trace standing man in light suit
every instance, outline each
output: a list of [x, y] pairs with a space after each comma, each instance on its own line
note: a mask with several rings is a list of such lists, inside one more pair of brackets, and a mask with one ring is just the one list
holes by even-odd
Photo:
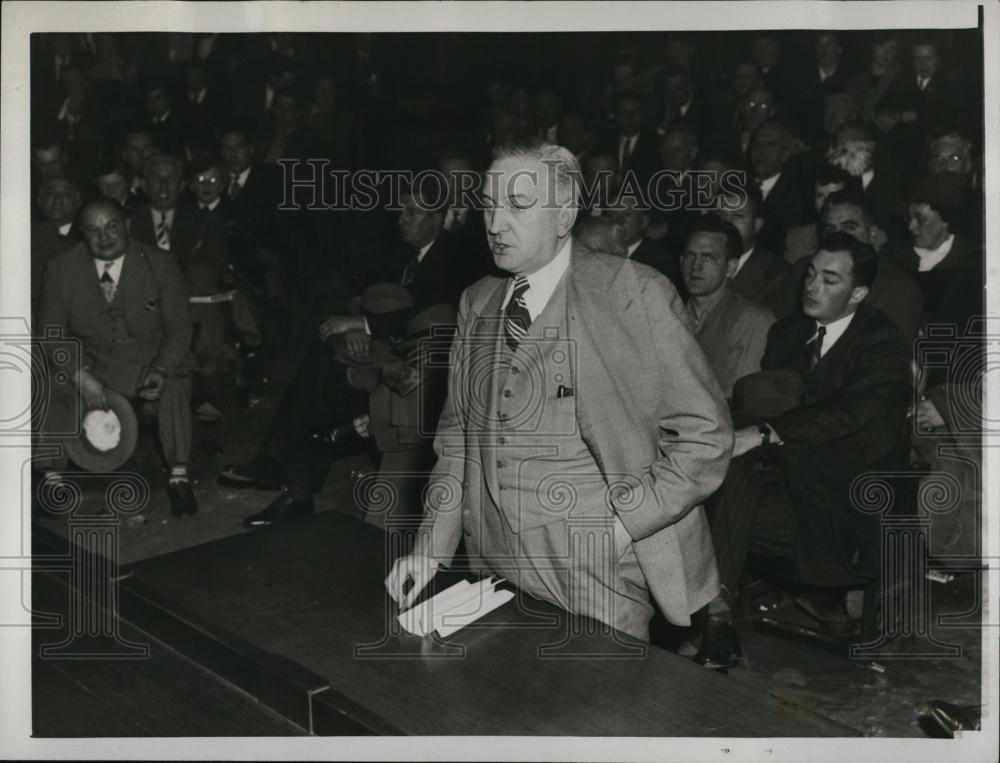
[[684, 307], [668, 280], [654, 270], [620, 257], [575, 253], [570, 234], [577, 214], [579, 165], [569, 150], [536, 139], [498, 148], [484, 185], [487, 230], [494, 261], [508, 276], [486, 276], [463, 292], [451, 360], [448, 401], [438, 426], [435, 448], [438, 455], [413, 553], [396, 561], [385, 583], [391, 598], [407, 608], [442, 565], [451, 564], [462, 539], [472, 569], [502, 574], [524, 592], [648, 641], [653, 596], [668, 621], [682, 625], [719, 590], [711, 537], [701, 504], [721, 483], [731, 456], [733, 436], [724, 396], [687, 325]]

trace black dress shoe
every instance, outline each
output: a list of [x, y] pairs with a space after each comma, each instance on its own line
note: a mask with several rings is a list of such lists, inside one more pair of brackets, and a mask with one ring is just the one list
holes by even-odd
[[700, 648], [694, 658], [695, 662], [707, 668], [721, 670], [733, 667], [737, 664], [742, 653], [741, 643], [737, 632], [732, 623], [716, 618], [710, 617], [706, 623]]
[[971, 731], [980, 729], [981, 706], [962, 706], [938, 700], [930, 700], [927, 705], [930, 717], [948, 736], [953, 737], [958, 731]]
[[174, 516], [193, 515], [197, 513], [199, 508], [189, 481], [168, 481], [167, 489], [167, 493]]
[[334, 456], [342, 456], [363, 451], [366, 445], [366, 439], [360, 436], [351, 422], [329, 429], [313, 429], [308, 436], [309, 443], [315, 448]]
[[223, 471], [215, 480], [218, 485], [229, 488], [242, 489], [254, 489], [275, 491], [281, 489], [283, 479], [280, 475], [280, 467], [267, 467], [258, 462], [252, 462], [242, 465], [230, 465], [225, 467]]
[[243, 522], [243, 527], [247, 529], [255, 529], [264, 528], [276, 523], [299, 517], [311, 515], [314, 511], [314, 502], [312, 496], [307, 493], [302, 494], [284, 489], [263, 511], [246, 517]]

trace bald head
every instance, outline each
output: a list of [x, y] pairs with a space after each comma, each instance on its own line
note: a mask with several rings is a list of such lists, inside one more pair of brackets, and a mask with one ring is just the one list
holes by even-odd
[[96, 259], [108, 261], [116, 259], [124, 254], [129, 244], [128, 228], [124, 210], [116, 201], [105, 198], [101, 198], [87, 203], [80, 212], [80, 227], [87, 250]]

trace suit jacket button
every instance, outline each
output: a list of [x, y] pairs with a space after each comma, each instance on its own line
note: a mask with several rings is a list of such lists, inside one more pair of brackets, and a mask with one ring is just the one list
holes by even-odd
[[504, 437], [499, 437], [498, 440], [498, 444], [503, 445], [505, 445], [507, 441], [506, 440]]
[[510, 389], [506, 389], [505, 391], [504, 389], [503, 395], [505, 398], [509, 398], [512, 396], [512, 392]]
[[497, 468], [504, 468], [505, 464], [503, 460], [497, 460]]

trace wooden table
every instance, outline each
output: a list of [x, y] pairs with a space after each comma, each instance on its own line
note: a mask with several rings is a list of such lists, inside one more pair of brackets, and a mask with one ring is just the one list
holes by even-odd
[[[237, 536], [134, 564], [123, 584], [124, 616], [213, 668], [213, 660], [240, 681], [237, 662], [267, 663], [271, 668], [245, 680], [247, 690], [288, 679], [289, 685], [271, 694], [303, 716], [302, 724], [317, 733], [388, 733], [429, 735], [738, 736], [854, 736], [856, 732], [701, 667], [672, 653], [606, 634], [567, 636], [567, 616], [560, 610], [532, 599], [509, 603], [446, 640], [410, 636], [393, 627], [395, 610], [382, 587], [387, 556], [386, 535], [375, 528], [333, 511], [266, 530]], [[307, 709], [289, 693], [297, 686], [309, 700]], [[185, 644], [200, 634], [207, 642]]]

